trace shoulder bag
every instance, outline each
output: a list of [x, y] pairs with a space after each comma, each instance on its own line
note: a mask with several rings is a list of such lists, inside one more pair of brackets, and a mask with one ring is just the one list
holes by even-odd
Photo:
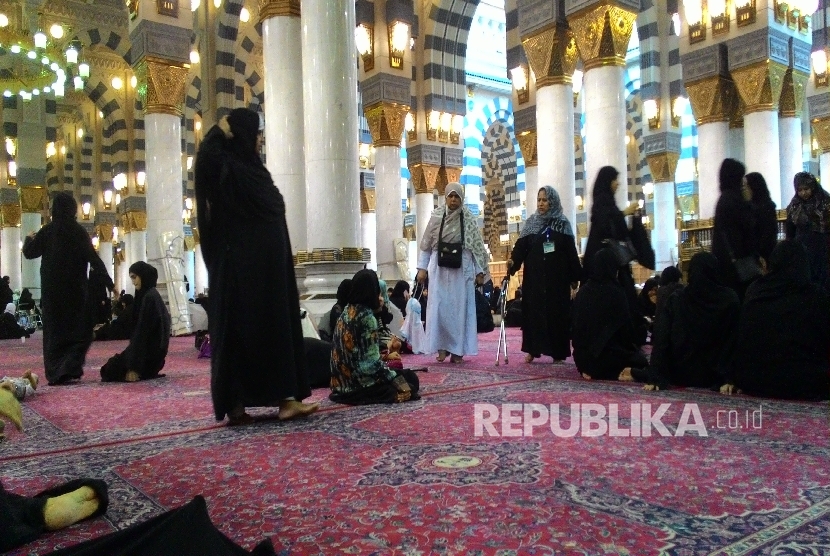
[[464, 241], [464, 228], [463, 211], [461, 214], [461, 243], [454, 243], [444, 242], [442, 239], [443, 235], [444, 223], [446, 216], [446, 210], [445, 210], [439, 231], [438, 246], [438, 259], [437, 263], [439, 267], [450, 268], [460, 268], [462, 265], [462, 260]]

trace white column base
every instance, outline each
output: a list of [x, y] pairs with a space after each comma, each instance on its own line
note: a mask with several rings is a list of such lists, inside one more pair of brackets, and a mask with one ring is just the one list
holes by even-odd
[[[10, 286], [12, 290], [22, 290], [22, 255], [20, 246], [21, 242], [21, 228], [17, 227], [4, 227], [0, 232], [0, 276], [9, 276], [10, 280]], [[35, 296], [33, 292], [33, 297], [39, 300], [39, 296]]]
[[726, 157], [729, 138], [729, 122], [714, 122], [701, 125], [698, 128], [699, 206], [699, 215], [700, 219], [714, 218], [715, 208], [720, 195], [719, 182], [719, 172], [722, 162]]

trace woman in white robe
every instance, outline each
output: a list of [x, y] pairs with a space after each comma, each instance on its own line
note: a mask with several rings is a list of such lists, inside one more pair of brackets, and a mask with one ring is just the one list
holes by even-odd
[[[461, 363], [463, 355], [477, 355], [477, 332], [474, 288], [488, 270], [489, 258], [475, 217], [463, 203], [465, 190], [458, 182], [448, 184], [445, 191], [446, 205], [437, 209], [433, 212], [419, 245], [417, 282], [423, 283], [428, 275], [430, 284], [430, 302], [427, 307], [426, 324], [426, 353], [438, 352], [437, 360], [442, 363], [449, 354], [453, 363]], [[439, 240], [445, 243], [461, 243], [463, 225], [463, 246], [461, 268], [440, 267], [438, 263], [438, 248]]]

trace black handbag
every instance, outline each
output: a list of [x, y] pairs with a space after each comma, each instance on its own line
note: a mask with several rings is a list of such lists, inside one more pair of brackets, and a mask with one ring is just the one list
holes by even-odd
[[461, 268], [464, 242], [464, 230], [463, 211], [461, 214], [461, 243], [451, 243], [442, 241], [443, 232], [446, 215], [446, 210], [445, 210], [440, 226], [438, 242], [438, 259], [437, 263], [439, 267], [450, 268]]
[[623, 241], [611, 239], [606, 239], [604, 242], [614, 255], [614, 256], [619, 267], [626, 266], [636, 259], [637, 255], [632, 243], [631, 240], [627, 239]]
[[722, 233], [727, 250], [740, 284], [749, 282], [762, 275], [763, 271], [757, 256], [751, 255], [739, 258], [735, 258], [734, 253], [728, 240], [725, 234]]

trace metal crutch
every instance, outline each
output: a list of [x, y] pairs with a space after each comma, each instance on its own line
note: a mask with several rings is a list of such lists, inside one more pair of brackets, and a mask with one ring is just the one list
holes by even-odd
[[500, 297], [498, 302], [501, 310], [501, 320], [499, 338], [497, 348], [495, 365], [499, 367], [500, 353], [503, 345], [504, 363], [509, 364], [507, 349], [507, 343], [505, 321], [506, 305], [509, 281], [509, 276], [505, 276], [502, 282], [501, 287]]

